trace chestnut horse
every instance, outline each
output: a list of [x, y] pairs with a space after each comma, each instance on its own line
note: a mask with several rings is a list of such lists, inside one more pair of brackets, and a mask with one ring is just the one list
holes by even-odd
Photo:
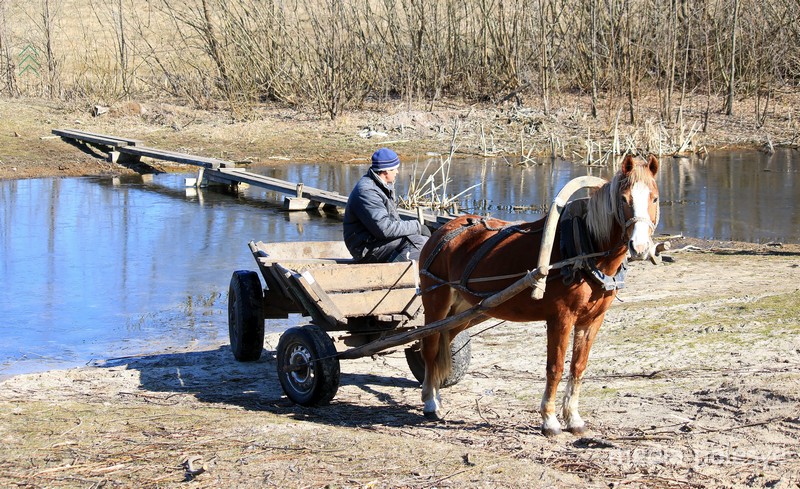
[[[422, 344], [425, 373], [422, 389], [423, 411], [427, 418], [440, 419], [440, 403], [439, 388], [451, 369], [450, 340], [460, 332], [490, 317], [519, 322], [546, 320], [547, 338], [546, 386], [540, 408], [543, 419], [542, 431], [547, 436], [558, 435], [562, 429], [555, 412], [556, 390], [562, 376], [570, 333], [574, 330], [570, 375], [563, 402], [562, 415], [566, 430], [578, 435], [585, 431], [585, 425], [577, 411], [581, 383], [593, 341], [616, 294], [616, 286], [607, 287], [595, 277], [614, 277], [627, 262], [628, 253], [634, 259], [644, 259], [653, 252], [652, 234], [657, 224], [659, 212], [658, 190], [655, 178], [659, 165], [656, 158], [627, 155], [612, 180], [595, 190], [586, 202], [585, 228], [595, 256], [589, 268], [577, 266], [571, 282], [557, 273], [550, 274], [543, 299], [532, 300], [529, 288], [486, 312], [484, 316], [424, 338]], [[482, 219], [477, 216], [460, 216], [438, 229], [424, 247], [420, 256], [422, 297], [426, 325], [466, 310], [486, 297], [506, 287], [536, 266], [542, 239], [544, 220], [513, 225], [497, 219]], [[559, 229], [549, 263], [554, 264], [565, 258], [558, 246], [561, 233]]]

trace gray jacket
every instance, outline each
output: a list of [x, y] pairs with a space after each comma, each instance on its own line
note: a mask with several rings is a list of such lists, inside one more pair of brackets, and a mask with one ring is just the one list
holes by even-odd
[[421, 225], [418, 220], [404, 220], [400, 218], [395, 200], [394, 188], [386, 185], [372, 169], [368, 169], [367, 173], [360, 179], [349, 196], [345, 211], [343, 223], [343, 235], [346, 246], [354, 258], [361, 259], [368, 255], [372, 249], [376, 248], [405, 236], [418, 235], [422, 233]]

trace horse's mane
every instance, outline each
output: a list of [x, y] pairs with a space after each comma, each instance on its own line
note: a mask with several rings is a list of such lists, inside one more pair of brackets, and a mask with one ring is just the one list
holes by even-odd
[[590, 234], [599, 245], [608, 245], [611, 239], [614, 221], [624, 226], [624, 219], [618, 206], [620, 189], [630, 187], [639, 182], [645, 182], [652, 178], [645, 165], [634, 165], [631, 171], [626, 176], [620, 169], [611, 180], [591, 194], [587, 207], [586, 221]]

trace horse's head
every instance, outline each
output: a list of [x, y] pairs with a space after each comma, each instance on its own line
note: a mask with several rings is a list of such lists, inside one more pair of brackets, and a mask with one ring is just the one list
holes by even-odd
[[659, 193], [655, 178], [659, 165], [658, 160], [652, 155], [646, 158], [640, 156], [628, 155], [623, 160], [620, 171], [614, 179], [618, 181], [615, 214], [623, 229], [623, 239], [627, 244], [631, 259], [638, 260], [646, 259], [653, 251], [652, 235], [658, 223], [659, 215]]

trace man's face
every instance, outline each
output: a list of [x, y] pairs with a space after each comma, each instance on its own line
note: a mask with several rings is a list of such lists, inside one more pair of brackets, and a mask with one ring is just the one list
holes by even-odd
[[381, 173], [382, 176], [384, 181], [388, 184], [393, 184], [395, 181], [398, 173], [398, 169], [391, 169], [393, 170], [388, 170]]

